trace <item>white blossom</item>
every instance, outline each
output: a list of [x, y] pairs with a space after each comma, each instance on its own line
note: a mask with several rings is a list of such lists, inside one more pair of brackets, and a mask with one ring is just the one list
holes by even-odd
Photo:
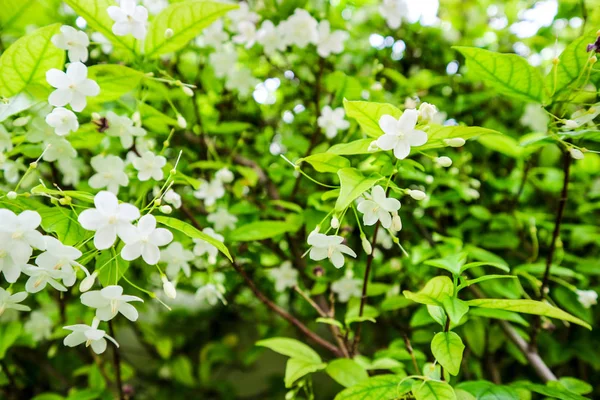
[[112, 31], [115, 35], [120, 36], [131, 34], [138, 40], [142, 40], [146, 37], [147, 31], [146, 25], [148, 18], [148, 11], [144, 6], [136, 5], [136, 0], [120, 0], [120, 6], [112, 6], [108, 7], [107, 11], [111, 19], [115, 22], [112, 27]]
[[400, 27], [403, 19], [408, 15], [408, 6], [405, 0], [383, 0], [381, 5], [379, 7], [379, 11], [381, 15], [386, 21], [387, 25], [392, 29], [396, 29]]
[[452, 161], [449, 157], [445, 156], [440, 156], [442, 157], [438, 157], [434, 160], [436, 164], [442, 167], [449, 167], [452, 165]]
[[297, 285], [298, 271], [292, 267], [292, 263], [289, 261], [285, 261], [279, 268], [275, 268], [270, 270], [270, 274], [274, 281], [276, 291], [281, 292], [285, 291], [288, 288], [292, 288]]
[[409, 155], [411, 147], [424, 145], [427, 141], [427, 134], [420, 130], [416, 130], [415, 127], [417, 122], [418, 114], [417, 110], [411, 109], [407, 109], [398, 120], [389, 115], [383, 115], [379, 120], [379, 125], [384, 134], [377, 139], [377, 146], [383, 150], [393, 150], [395, 157], [399, 159], [404, 159]]
[[[41, 217], [39, 213], [34, 211], [26, 210], [17, 215], [7, 209], [0, 209], [0, 242], [2, 245], [0, 252], [5, 253], [4, 257], [0, 257], [0, 263], [4, 264], [2, 269], [8, 281], [7, 273], [13, 276], [16, 272], [10, 266], [11, 261], [19, 265], [26, 264], [32, 254], [34, 248], [44, 250], [46, 245], [43, 235], [37, 229], [41, 222]], [[6, 255], [10, 255], [10, 260]]]
[[178, 209], [182, 206], [181, 196], [174, 191], [173, 189], [169, 189], [165, 194], [162, 199], [164, 201], [172, 205], [174, 208]]
[[185, 276], [189, 277], [191, 273], [189, 262], [194, 259], [194, 255], [191, 251], [184, 249], [183, 245], [179, 242], [172, 242], [167, 248], [161, 251], [160, 256], [160, 261], [167, 264], [166, 272], [169, 277], [176, 277], [180, 270], [183, 270]]
[[600, 113], [600, 103], [595, 103], [590, 107], [586, 110], [582, 109], [574, 112], [571, 116], [571, 120], [577, 124], [577, 126], [583, 126], [593, 121]]
[[163, 285], [163, 290], [166, 296], [172, 299], [175, 299], [177, 295], [177, 292], [174, 284], [170, 281], [169, 281], [167, 277], [163, 275], [161, 278]]
[[220, 180], [215, 179], [209, 183], [205, 180], [200, 180], [200, 185], [198, 189], [193, 193], [194, 197], [204, 200], [205, 205], [208, 206], [215, 204], [216, 200], [222, 198], [225, 194], [225, 188]]
[[233, 182], [234, 178], [234, 174], [226, 167], [224, 167], [220, 169], [215, 173], [215, 178], [223, 183], [229, 183]]
[[232, 22], [234, 27], [240, 23], [245, 21], [255, 23], [260, 19], [259, 15], [251, 11], [250, 11], [247, 1], [242, 1], [238, 3], [238, 8], [229, 12], [227, 15]]
[[281, 30], [283, 33], [285, 42], [291, 44], [295, 45], [300, 48], [304, 48], [309, 44], [317, 44], [319, 36], [318, 31], [318, 24], [315, 18], [312, 17], [309, 12], [298, 7], [291, 16], [280, 24]]
[[25, 332], [31, 335], [32, 339], [37, 342], [42, 340], [49, 339], [52, 335], [53, 321], [42, 311], [33, 311], [30, 316], [29, 320], [23, 325]]
[[407, 192], [407, 194], [415, 200], [419, 201], [423, 200], [427, 197], [426, 193], [420, 190], [411, 190], [410, 188]]
[[419, 119], [422, 121], [435, 121], [436, 117], [438, 113], [436, 106], [426, 102], [424, 102], [420, 104], [418, 111], [419, 115]]
[[238, 55], [234, 48], [231, 44], [226, 44], [209, 55], [209, 62], [213, 69], [214, 73], [217, 78], [223, 78], [227, 76], [234, 71], [237, 61]]
[[118, 285], [111, 285], [100, 290], [90, 291], [82, 294], [80, 299], [82, 304], [96, 309], [96, 318], [102, 321], [108, 321], [112, 319], [119, 313], [131, 321], [136, 321], [138, 318], [138, 312], [133, 305], [128, 303], [135, 301], [143, 302], [143, 300], [137, 296], [123, 295], [123, 288]]
[[125, 203], [119, 204], [116, 195], [110, 192], [104, 191], [100, 191], [94, 198], [94, 203], [96, 208], [85, 210], [79, 214], [78, 220], [82, 227], [87, 230], [95, 231], [94, 244], [97, 249], [101, 250], [110, 248], [115, 242], [117, 235], [120, 235], [131, 226], [131, 222], [141, 217], [139, 211], [135, 206]]
[[458, 137], [454, 137], [454, 138], [443, 139], [445, 145], [452, 147], [461, 147], [466, 143], [465, 139]]
[[350, 298], [355, 297], [360, 297], [362, 294], [361, 290], [362, 286], [362, 280], [346, 276], [332, 283], [331, 290], [336, 293], [340, 302], [347, 302]]
[[208, 215], [207, 220], [214, 226], [217, 231], [222, 231], [226, 229], [230, 229], [233, 230], [238, 220], [237, 217], [229, 213], [227, 209], [220, 206], [215, 212]]
[[211, 283], [208, 284], [201, 287], [197, 290], [196, 295], [199, 301], [203, 302], [207, 302], [209, 305], [214, 306], [220, 301], [224, 304], [227, 304], [222, 292], [219, 287]]
[[44, 289], [47, 284], [60, 291], [68, 291], [58, 280], [62, 279], [66, 275], [60, 270], [55, 269], [51, 266], [47, 265], [36, 267], [28, 264], [23, 267], [23, 272], [29, 276], [25, 286], [26, 291], [30, 293], [36, 293]]
[[551, 117], [548, 115], [540, 104], [530, 103], [525, 106], [525, 111], [520, 120], [521, 124], [529, 128], [534, 132], [546, 133], [548, 128], [548, 124]]
[[120, 254], [124, 260], [131, 261], [136, 259], [141, 256], [146, 263], [150, 265], [155, 265], [160, 260], [160, 246], [165, 246], [173, 240], [173, 235], [169, 230], [162, 228], [156, 228], [156, 220], [153, 215], [147, 214], [140, 218], [136, 227], [129, 226], [123, 230], [121, 237], [125, 244]]
[[92, 97], [97, 96], [100, 92], [100, 88], [95, 81], [87, 78], [87, 67], [80, 62], [75, 62], [68, 65], [66, 72], [53, 68], [46, 72], [46, 76], [47, 82], [53, 87], [57, 89], [49, 95], [48, 102], [55, 107], [62, 107], [68, 104], [72, 107], [73, 111], [80, 112], [86, 107], [87, 102], [86, 97]]
[[162, 169], [166, 164], [167, 161], [165, 157], [158, 155], [156, 155], [149, 151], [148, 151], [141, 154], [141, 157], [137, 157], [133, 159], [133, 165], [136, 170], [138, 170], [138, 179], [141, 181], [146, 181], [151, 178], [154, 180], [159, 181], [163, 179], [164, 173]]
[[12, 295], [10, 291], [0, 288], [0, 316], [8, 309], [13, 309], [19, 311], [31, 311], [30, 307], [20, 304], [27, 296], [27, 292], [19, 292]]
[[357, 209], [363, 214], [363, 223], [368, 226], [374, 225], [379, 220], [381, 224], [386, 230], [390, 228], [392, 224], [392, 215], [400, 209], [401, 205], [397, 199], [391, 198], [387, 198], [385, 191], [379, 184], [372, 189], [370, 198], [366, 199], [359, 203]]
[[258, 82], [258, 80], [252, 76], [252, 71], [248, 68], [242, 67], [229, 72], [225, 85], [226, 88], [231, 91], [238, 91], [240, 98], [246, 98], [254, 89]]
[[584, 153], [580, 150], [576, 148], [570, 148], [569, 151], [570, 156], [574, 159], [579, 160], [583, 159], [584, 157]]
[[64, 136], [71, 132], [75, 132], [79, 129], [79, 124], [76, 115], [71, 111], [62, 107], [58, 107], [53, 109], [51, 113], [46, 116], [46, 123], [50, 126], [54, 128], [56, 134], [60, 136]]
[[91, 158], [90, 164], [96, 172], [96, 174], [92, 175], [89, 180], [89, 184], [92, 188], [97, 189], [105, 188], [116, 195], [119, 191], [120, 186], [126, 187], [129, 183], [129, 179], [125, 171], [125, 163], [120, 157], [112, 155], [102, 156], [104, 155], [98, 155]]
[[63, 343], [65, 346], [74, 347], [85, 342], [87, 348], [91, 345], [93, 351], [97, 354], [101, 354], [106, 350], [107, 344], [106, 339], [109, 339], [117, 348], [119, 346], [115, 339], [105, 333], [105, 331], [98, 329], [99, 321], [96, 317], [90, 326], [83, 324], [69, 325], [62, 328], [73, 332], [64, 338]]
[[66, 246], [57, 239], [48, 236], [45, 237], [46, 245], [46, 251], [37, 256], [35, 262], [41, 268], [60, 270], [63, 274], [62, 278], [64, 284], [68, 287], [72, 286], [75, 282], [76, 278], [76, 273], [74, 267], [80, 267], [80, 264], [76, 260], [82, 255], [81, 251], [71, 246]]
[[229, 39], [229, 35], [223, 30], [223, 19], [218, 19], [210, 25], [210, 26], [203, 30], [202, 35], [196, 42], [199, 45], [208, 46], [212, 47], [216, 49], [221, 47], [223, 43]]
[[350, 37], [347, 31], [337, 30], [332, 32], [330, 28], [330, 24], [328, 20], [323, 20], [318, 25], [317, 53], [322, 57], [327, 57], [332, 54], [338, 54], [344, 51], [344, 42]]
[[[193, 251], [196, 256], [208, 255], [208, 262], [211, 264], [215, 264], [217, 259], [218, 250], [215, 246], [204, 240], [200, 239], [194, 239], [195, 247], [194, 245]], [[223, 236], [217, 233], [211, 228], [205, 228], [201, 231], [219, 242], [223, 242], [224, 238]]]
[[321, 115], [317, 119], [318, 126], [322, 128], [325, 132], [326, 137], [330, 139], [334, 138], [337, 134], [339, 130], [345, 130], [349, 128], [350, 124], [347, 120], [344, 119], [345, 115], [345, 110], [341, 107], [334, 109], [327, 105], [323, 107], [321, 111]]
[[113, 50], [113, 46], [111, 42], [105, 36], [98, 32], [94, 32], [90, 35], [92, 40], [92, 41], [100, 45], [100, 47], [101, 51], [105, 54], [111, 54]]
[[128, 149], [131, 148], [134, 142], [134, 137], [141, 137], [146, 135], [146, 131], [142, 128], [134, 125], [133, 120], [126, 116], [120, 116], [111, 111], [106, 114], [106, 119], [108, 123], [108, 129], [106, 129], [105, 134], [112, 137], [118, 137], [124, 149]]
[[86, 33], [64, 24], [60, 29], [60, 33], [54, 35], [51, 40], [54, 45], [59, 48], [68, 51], [68, 57], [70, 62], [86, 62], [88, 58], [88, 53], [89, 39]]
[[264, 53], [270, 55], [278, 51], [282, 51], [286, 49], [287, 45], [284, 39], [284, 32], [280, 28], [275, 26], [272, 21], [268, 20], [264, 20], [261, 25], [256, 35], [256, 39], [259, 44], [263, 46]]
[[237, 26], [238, 34], [232, 38], [233, 42], [239, 44], [244, 44], [246, 49], [252, 48], [257, 39], [257, 32], [254, 23], [247, 21], [241, 21]]
[[583, 308], [590, 308], [594, 305], [597, 304], [598, 294], [596, 291], [592, 290], [577, 290], [576, 293], [578, 297], [578, 301], [585, 307]]
[[85, 292], [89, 290], [94, 284], [95, 280], [98, 276], [98, 272], [94, 271], [91, 275], [89, 275], [81, 281], [79, 288], [80, 292]]
[[350, 255], [352, 257], [356, 258], [356, 253], [349, 247], [343, 244], [344, 238], [340, 236], [322, 234], [314, 231], [309, 234], [307, 242], [312, 246], [310, 250], [309, 256], [312, 260], [319, 261], [328, 258], [336, 268], [341, 268], [344, 264], [344, 254]]
[[65, 160], [75, 158], [78, 154], [69, 141], [61, 137], [55, 136], [43, 142], [45, 150], [42, 158], [44, 161], [51, 162]]

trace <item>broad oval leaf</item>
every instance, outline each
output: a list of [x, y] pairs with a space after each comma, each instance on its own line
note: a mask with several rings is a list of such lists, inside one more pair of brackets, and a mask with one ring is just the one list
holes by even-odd
[[338, 171], [341, 186], [340, 193], [335, 206], [336, 211], [340, 212], [346, 209], [355, 199], [375, 185], [381, 178], [379, 177], [365, 177], [361, 172], [354, 168], [345, 168]]
[[538, 70], [529, 64], [525, 58], [515, 54], [504, 54], [473, 47], [453, 47], [465, 56], [469, 75], [482, 79], [501, 93], [524, 101], [540, 103], [543, 101], [543, 81]]
[[300, 359], [289, 358], [286, 365], [285, 378], [284, 380], [286, 388], [290, 388], [293, 386], [294, 382], [308, 374], [324, 369], [328, 365], [325, 363], [315, 363]]
[[412, 386], [412, 393], [416, 400], [456, 400], [456, 395], [452, 387], [448, 383], [434, 380], [428, 380], [424, 381], [415, 381]]
[[297, 230], [300, 227], [285, 221], [274, 221], [264, 220], [262, 221], [256, 221], [239, 227], [230, 233], [229, 239], [232, 241], [254, 241], [268, 239], [288, 232], [292, 232]]
[[[193, 0], [173, 4], [160, 12], [154, 19], [150, 25], [148, 33], [145, 42], [145, 55], [150, 58], [155, 58], [163, 54], [176, 51], [182, 48], [191, 40], [198, 36], [204, 28], [229, 11], [238, 8], [237, 5], [201, 0]], [[173, 31], [172, 37], [166, 38], [165, 32], [168, 28]]]
[[400, 394], [399, 391], [399, 382], [401, 381], [401, 377], [393, 375], [378, 375], [370, 378], [342, 391], [336, 395], [335, 400], [390, 400], [397, 399]]
[[458, 384], [457, 388], [469, 392], [478, 400], [496, 400], [500, 399], [505, 400], [517, 400], [521, 399], [516, 390], [510, 387], [501, 385], [496, 385], [487, 381], [469, 381]]
[[309, 363], [318, 364], [322, 362], [321, 357], [312, 348], [297, 340], [289, 338], [279, 337], [259, 341], [255, 345], [268, 348], [278, 353], [295, 359], [302, 360]]
[[299, 159], [296, 163], [296, 165], [300, 165], [302, 162], [306, 162], [312, 165], [314, 169], [318, 172], [326, 172], [337, 173], [341, 169], [350, 167], [350, 161], [347, 159], [338, 155], [327, 153], [319, 153], [321, 154], [316, 154], [303, 158]]
[[383, 133], [379, 126], [379, 119], [384, 115], [390, 115], [398, 119], [402, 114], [401, 110], [390, 104], [362, 101], [349, 101], [344, 99], [343, 105], [346, 112], [347, 117], [356, 119], [361, 128], [368, 136], [376, 138], [382, 135]]
[[89, 78], [95, 80], [101, 88], [100, 94], [96, 97], [89, 99], [94, 102], [103, 102], [117, 100], [123, 95], [134, 90], [138, 86], [145, 75], [141, 72], [122, 65], [112, 64], [106, 64], [104, 65], [94, 65], [88, 69]]
[[369, 376], [366, 370], [355, 361], [347, 358], [342, 358], [331, 361], [327, 366], [325, 372], [341, 385], [345, 387], [351, 387], [359, 383], [368, 380]]
[[328, 153], [340, 155], [356, 155], [373, 153], [376, 151], [370, 151], [369, 147], [373, 140], [374, 139], [361, 139], [347, 143], [343, 143], [337, 144], [328, 149], [327, 152]]
[[157, 222], [179, 231], [191, 238], [196, 238], [201, 239], [209, 243], [214, 246], [231, 261], [233, 261], [228, 249], [223, 243], [204, 233], [187, 223], [174, 218], [161, 216], [156, 217]]
[[29, 34], [22, 37], [11, 45], [0, 57], [0, 96], [9, 97], [13, 96], [21, 92], [29, 85], [33, 83], [46, 83], [46, 72], [53, 68], [62, 69], [65, 61], [65, 52], [61, 49], [57, 48], [51, 41], [52, 36], [59, 31], [60, 24], [54, 24], [36, 30]]
[[421, 291], [414, 293], [406, 290], [402, 292], [406, 298], [418, 303], [423, 304], [437, 306], [442, 306], [442, 301], [445, 296], [451, 296], [453, 293], [454, 286], [451, 279], [446, 276], [437, 276], [428, 281]]
[[439, 332], [434, 337], [431, 343], [431, 349], [432, 353], [438, 362], [452, 375], [456, 376], [459, 372], [463, 353], [465, 347], [459, 335], [453, 332]]
[[69, 209], [57, 206], [54, 207], [41, 207], [36, 210], [42, 218], [41, 226], [47, 233], [55, 233], [59, 240], [65, 245], [72, 246], [84, 240], [89, 233], [80, 225], [74, 212]]

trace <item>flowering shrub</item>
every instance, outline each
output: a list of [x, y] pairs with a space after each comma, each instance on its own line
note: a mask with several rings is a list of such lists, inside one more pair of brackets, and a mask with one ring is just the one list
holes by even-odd
[[503, 2], [294, 0], [223, 2], [212, 0], [0, 0], [0, 205], [0, 386], [6, 399], [214, 398], [307, 399], [580, 399], [600, 396], [600, 339], [591, 329], [597, 325], [598, 211], [600, 158], [597, 154], [600, 74], [598, 66], [600, 11], [583, 2]]

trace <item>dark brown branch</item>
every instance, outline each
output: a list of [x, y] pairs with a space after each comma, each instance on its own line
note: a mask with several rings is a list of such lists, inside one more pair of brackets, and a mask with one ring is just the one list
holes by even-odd
[[[125, 398], [123, 392], [123, 386], [121, 370], [121, 366], [120, 355], [118, 347], [113, 346], [113, 359], [115, 378], [119, 400], [124, 400]], [[116, 340], [115, 333], [112, 321], [108, 321], [109, 331], [110, 335]]]

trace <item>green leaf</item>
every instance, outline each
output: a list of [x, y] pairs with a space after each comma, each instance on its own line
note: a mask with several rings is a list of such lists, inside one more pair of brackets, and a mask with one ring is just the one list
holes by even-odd
[[11, 97], [25, 90], [28, 85], [35, 83], [46, 83], [46, 72], [52, 68], [63, 69], [65, 58], [65, 52], [51, 43], [51, 37], [59, 31], [60, 24], [54, 24], [36, 30], [29, 34], [22, 37], [12, 44], [0, 57], [0, 96]]
[[464, 382], [458, 385], [457, 388], [468, 392], [475, 396], [477, 400], [496, 400], [500, 399], [505, 400], [519, 400], [520, 398], [517, 392], [512, 388], [507, 386], [497, 385], [487, 381], [470, 381], [468, 382]]
[[472, 307], [477, 307], [493, 309], [497, 309], [522, 313], [538, 315], [564, 320], [580, 325], [591, 330], [591, 326], [587, 323], [561, 310], [546, 303], [538, 301], [523, 299], [518, 299], [514, 300], [508, 299], [476, 299], [467, 301], [467, 304]]
[[398, 388], [401, 377], [387, 374], [389, 375], [380, 375], [372, 377], [338, 393], [334, 400], [393, 400], [398, 398]]
[[250, 129], [254, 126], [251, 123], [239, 121], [225, 121], [215, 125], [208, 125], [205, 129], [207, 133], [213, 134], [217, 134], [224, 135], [240, 133]]
[[350, 161], [347, 159], [338, 155], [327, 153], [319, 153], [321, 154], [316, 154], [300, 159], [296, 161], [296, 165], [300, 165], [302, 162], [306, 162], [312, 165], [314, 169], [318, 172], [328, 172], [337, 173], [341, 169], [350, 167]]
[[501, 263], [491, 262], [473, 262], [465, 264], [461, 267], [460, 272], [461, 273], [471, 268], [485, 266], [490, 266], [501, 270], [506, 272], [510, 272], [510, 268], [506, 265]]
[[449, 384], [445, 382], [432, 380], [428, 380], [424, 381], [415, 381], [412, 386], [412, 393], [416, 400], [456, 400], [455, 392]]
[[579, 379], [572, 377], [561, 377], [558, 382], [561, 386], [574, 393], [583, 395], [593, 392], [593, 387], [588, 383]]
[[586, 48], [588, 44], [595, 42], [596, 38], [595, 30], [573, 40], [563, 51], [558, 58], [559, 61], [546, 76], [545, 83], [551, 92], [553, 97], [560, 93], [579, 80], [578, 84], [583, 84], [585, 79], [579, 79], [588, 63], [590, 56]]
[[451, 296], [444, 296], [442, 299], [442, 303], [443, 307], [450, 319], [452, 323], [457, 324], [461, 321], [462, 317], [469, 311], [469, 307], [466, 302], [455, 297]]
[[130, 263], [124, 260], [116, 253], [109, 249], [101, 252], [99, 256], [97, 257], [95, 266], [96, 270], [100, 269], [98, 273], [98, 280], [103, 286], [116, 285], [120, 280], [129, 267]]
[[52, 393], [44, 393], [31, 398], [31, 400], [63, 400], [66, 398], [58, 394]]
[[383, 133], [379, 126], [379, 119], [384, 115], [390, 115], [395, 118], [399, 118], [402, 114], [401, 110], [390, 104], [362, 101], [349, 101], [344, 99], [343, 105], [348, 118], [352, 118], [356, 120], [364, 132], [368, 136], [376, 138], [382, 135]]
[[186, 386], [191, 387], [195, 386], [196, 381], [194, 377], [193, 370], [193, 366], [189, 358], [182, 355], [174, 359], [171, 364], [171, 368], [173, 375], [174, 379], [178, 382]]
[[94, 202], [94, 196], [93, 194], [81, 191], [77, 191], [65, 190], [65, 191], [53, 189], [48, 188], [40, 184], [32, 188], [30, 191], [33, 194], [46, 194], [54, 196], [59, 198], [63, 198], [67, 196], [82, 201], [93, 204]]
[[335, 205], [335, 210], [338, 212], [345, 210], [355, 199], [375, 185], [381, 178], [379, 177], [365, 177], [361, 172], [354, 168], [345, 168], [338, 171], [341, 187], [340, 194]]
[[366, 370], [353, 360], [345, 358], [342, 358], [331, 361], [327, 366], [325, 372], [331, 376], [336, 382], [345, 387], [350, 387], [369, 379], [369, 376]]
[[[199, 35], [204, 28], [229, 11], [238, 8], [238, 5], [227, 4], [202, 0], [193, 0], [176, 3], [171, 5], [159, 13], [154, 19], [150, 25], [148, 34], [145, 40], [145, 56], [151, 58], [155, 58], [163, 54], [177, 51], [187, 45], [189, 41]], [[173, 35], [167, 39], [165, 36], [166, 29], [173, 29]]]
[[475, 308], [471, 308], [469, 312], [469, 316], [477, 316], [485, 318], [505, 320], [519, 324], [523, 326], [528, 327], [529, 323], [522, 317], [518, 313], [502, 310], [497, 309]]
[[431, 349], [432, 353], [438, 362], [452, 375], [456, 376], [460, 369], [463, 352], [465, 347], [459, 335], [453, 332], [438, 332], [433, 338], [431, 345]]
[[38, 212], [42, 218], [41, 226], [47, 233], [55, 233], [60, 241], [65, 245], [72, 246], [84, 240], [90, 234], [79, 223], [74, 212], [69, 209], [58, 206], [52, 207], [41, 207], [37, 209]]
[[572, 392], [563, 387], [557, 385], [554, 387], [538, 384], [519, 382], [512, 386], [514, 387], [527, 389], [528, 390], [542, 395], [546, 397], [555, 398], [562, 400], [588, 400], [587, 398], [578, 394]]
[[9, 349], [16, 341], [19, 337], [21, 333], [22, 329], [22, 324], [18, 321], [11, 321], [11, 322], [0, 325], [0, 336], [3, 340], [0, 340], [0, 360], [4, 359], [6, 353]]
[[459, 286], [459, 290], [474, 284], [490, 280], [499, 279], [518, 279], [518, 277], [514, 275], [501, 275], [494, 274], [490, 275], [485, 275], [474, 279], [466, 280], [464, 283]]
[[535, 147], [527, 148], [523, 147], [513, 138], [509, 136], [498, 134], [493, 134], [487, 135], [478, 138], [478, 142], [485, 147], [489, 149], [500, 153], [512, 158], [520, 159], [537, 150]]
[[367, 139], [361, 139], [347, 143], [343, 143], [337, 144], [328, 149], [327, 152], [328, 153], [339, 155], [350, 155], [369, 154], [375, 152], [368, 150], [370, 145], [374, 140], [369, 138]]
[[417, 147], [415, 148], [422, 151], [425, 150], [448, 147], [444, 142], [444, 139], [460, 138], [467, 139], [493, 134], [498, 135], [502, 135], [500, 132], [490, 129], [474, 126], [443, 126], [430, 123], [427, 131], [428, 141], [422, 146]]
[[445, 295], [449, 296], [453, 295], [454, 287], [452, 280], [446, 276], [437, 276], [428, 281], [421, 291], [415, 293], [405, 290], [403, 293], [405, 297], [417, 303], [436, 306], [441, 306], [441, 303]]
[[543, 81], [538, 70], [529, 64], [525, 58], [515, 54], [503, 54], [477, 48], [469, 47], [453, 47], [465, 56], [467, 64], [468, 72], [472, 76], [483, 80], [501, 93], [524, 101], [542, 103], [543, 99]]
[[344, 325], [342, 323], [335, 319], [331, 318], [326, 318], [320, 317], [316, 319], [316, 322], [322, 323], [330, 325], [336, 326], [341, 329], [345, 328], [344, 327]]
[[54, 21], [60, 17], [58, 13], [58, 0], [23, 0], [19, 1], [9, 0], [0, 0], [0, 10], [3, 10], [0, 14], [0, 31], [4, 34], [9, 34], [20, 35], [29, 26], [43, 26]]
[[156, 219], [159, 223], [179, 231], [184, 234], [191, 238], [195, 238], [203, 240], [214, 246], [231, 261], [233, 260], [227, 248], [223, 243], [204, 233], [200, 231], [191, 225], [187, 223], [174, 218], [161, 216], [157, 216]]
[[315, 363], [301, 359], [291, 358], [287, 360], [285, 375], [285, 379], [284, 379], [286, 388], [291, 388], [294, 382], [308, 374], [324, 369], [328, 365], [325, 363]]
[[466, 258], [466, 253], [457, 253], [455, 254], [444, 258], [438, 259], [428, 260], [424, 262], [427, 265], [446, 270], [450, 272], [454, 275], [459, 275], [462, 271], [462, 267], [465, 262]]
[[300, 227], [285, 221], [274, 221], [264, 220], [250, 223], [239, 227], [232, 231], [229, 237], [230, 241], [253, 241], [262, 240], [278, 236], [288, 232], [296, 232]]
[[320, 357], [312, 348], [297, 340], [288, 338], [278, 337], [262, 340], [256, 343], [257, 346], [266, 347], [278, 353], [298, 360], [302, 360], [308, 363], [317, 364], [321, 363], [322, 361]]
[[109, 40], [115, 47], [116, 53], [124, 53], [131, 58], [136, 54], [135, 47], [136, 40], [132, 35], [118, 36], [112, 32], [112, 27], [115, 21], [108, 15], [107, 8], [118, 5], [112, 0], [64, 0], [74, 11], [78, 15], [85, 19], [85, 20], [90, 27], [99, 32]]
[[105, 102], [117, 100], [123, 95], [136, 89], [145, 75], [141, 72], [122, 65], [112, 64], [106, 64], [104, 65], [94, 65], [88, 69], [88, 77], [96, 81], [100, 87], [100, 95], [89, 100], [95, 102]]

